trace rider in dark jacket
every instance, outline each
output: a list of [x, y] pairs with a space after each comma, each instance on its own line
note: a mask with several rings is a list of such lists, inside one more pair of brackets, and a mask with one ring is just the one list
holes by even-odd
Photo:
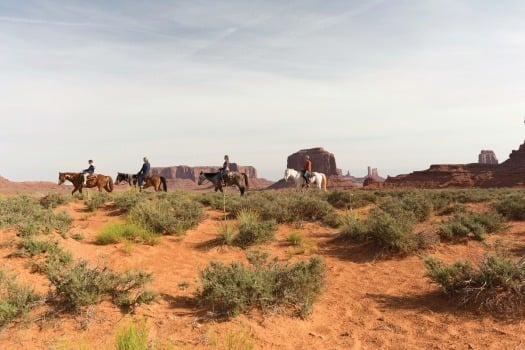
[[223, 183], [224, 181], [224, 176], [228, 173], [230, 169], [229, 168], [230, 166], [229, 157], [230, 156], [226, 155], [224, 157], [224, 162], [222, 168], [218, 169], [220, 170], [220, 178]]
[[143, 159], [144, 163], [143, 163], [142, 167], [137, 174], [137, 178], [139, 187], [141, 190], [143, 186], [143, 180], [147, 177], [149, 176], [150, 170], [150, 165], [149, 161], [147, 157], [144, 157]]
[[86, 184], [88, 175], [90, 175], [94, 174], [95, 170], [95, 167], [93, 163], [93, 160], [89, 160], [88, 163], [89, 163], [89, 167], [86, 169], [82, 170], [83, 182], [83, 186], [87, 185]]

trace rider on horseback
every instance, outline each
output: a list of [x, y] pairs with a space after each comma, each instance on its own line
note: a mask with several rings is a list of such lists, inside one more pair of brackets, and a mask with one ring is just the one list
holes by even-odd
[[94, 163], [93, 165], [93, 160], [89, 160], [88, 163], [89, 163], [89, 167], [88, 168], [83, 170], [82, 172], [83, 180], [83, 186], [86, 186], [88, 176], [94, 174], [95, 168]]
[[306, 182], [306, 187], [309, 187], [310, 177], [310, 176], [312, 172], [312, 163], [311, 163], [309, 155], [305, 155], [305, 162], [303, 166], [303, 176]]
[[149, 176], [150, 169], [150, 165], [149, 161], [147, 157], [144, 157], [143, 160], [144, 163], [143, 163], [142, 167], [137, 174], [137, 178], [139, 187], [141, 190], [143, 187], [143, 180], [147, 177]]
[[229, 167], [230, 166], [229, 157], [230, 156], [226, 155], [224, 157], [224, 162], [222, 168], [219, 169], [220, 173], [219, 174], [221, 182], [224, 184], [224, 179], [225, 175], [227, 175], [230, 170]]

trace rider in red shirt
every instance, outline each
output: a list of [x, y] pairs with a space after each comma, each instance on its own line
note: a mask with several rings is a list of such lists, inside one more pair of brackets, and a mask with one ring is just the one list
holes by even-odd
[[309, 155], [305, 155], [305, 162], [303, 166], [303, 176], [306, 182], [306, 186], [309, 187], [310, 176], [312, 172], [312, 163], [311, 163]]

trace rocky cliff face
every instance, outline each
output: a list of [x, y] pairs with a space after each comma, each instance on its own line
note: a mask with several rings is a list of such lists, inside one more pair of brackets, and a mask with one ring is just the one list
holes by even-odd
[[409, 187], [432, 188], [455, 187], [506, 187], [525, 186], [525, 143], [520, 146], [518, 150], [514, 150], [506, 161], [500, 164], [482, 164], [478, 163], [464, 164], [449, 164], [431, 165], [429, 169], [422, 171], [416, 171], [410, 174], [387, 178], [384, 184], [387, 187]]

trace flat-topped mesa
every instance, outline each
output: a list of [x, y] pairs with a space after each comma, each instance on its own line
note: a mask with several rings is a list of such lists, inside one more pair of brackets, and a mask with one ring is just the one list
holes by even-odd
[[287, 161], [287, 168], [289, 168], [297, 170], [301, 170], [305, 161], [304, 156], [308, 154], [312, 163], [312, 171], [319, 172], [323, 173], [328, 176], [335, 175], [342, 175], [340, 169], [337, 169], [336, 164], [335, 158], [333, 154], [324, 150], [324, 148], [320, 147], [308, 149], [303, 149], [299, 151], [288, 156]]
[[519, 149], [511, 152], [508, 159], [502, 163], [494, 163], [498, 160], [491, 155], [492, 151], [482, 151], [479, 155], [487, 155], [491, 160], [486, 159], [482, 162], [465, 164], [437, 164], [431, 165], [429, 169], [422, 171], [416, 171], [409, 174], [386, 178], [385, 186], [394, 187], [413, 187], [432, 188], [455, 187], [506, 187], [525, 186], [525, 143], [520, 145]]

